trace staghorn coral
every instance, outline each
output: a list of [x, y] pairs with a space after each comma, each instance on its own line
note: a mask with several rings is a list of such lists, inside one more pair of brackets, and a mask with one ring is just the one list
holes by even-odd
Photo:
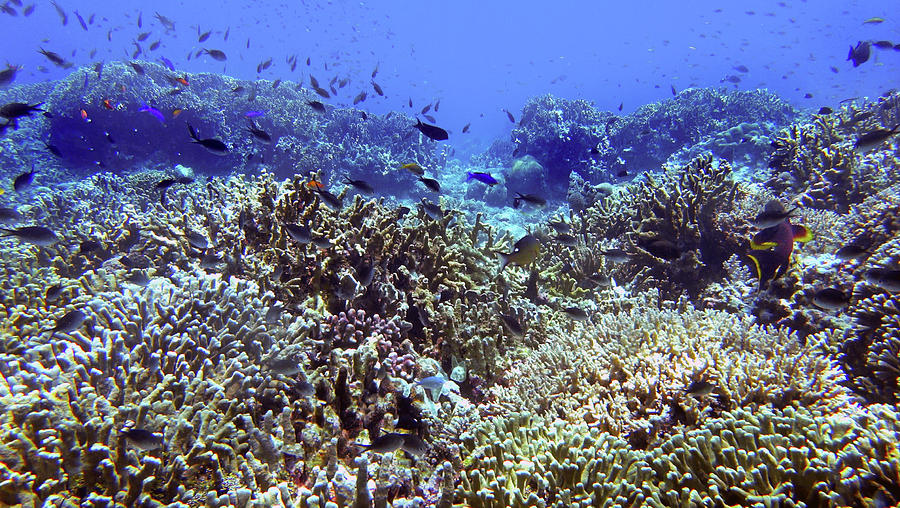
[[563, 422], [548, 422], [527, 414], [514, 413], [506, 417], [485, 424], [461, 436], [465, 465], [457, 491], [457, 506], [486, 507], [592, 506], [623, 505], [634, 501], [638, 493], [633, 481], [638, 469], [639, 452], [631, 451], [623, 440], [581, 425], [573, 425]]
[[[684, 291], [693, 298], [709, 283], [722, 277], [722, 262], [743, 249], [743, 238], [749, 230], [743, 211], [734, 206], [747, 190], [731, 178], [731, 166], [722, 160], [715, 165], [710, 157], [700, 157], [679, 170], [672, 169], [660, 176], [647, 175], [645, 180], [628, 186], [587, 210], [574, 225], [573, 232], [588, 245], [598, 244], [604, 239], [623, 239], [621, 247], [634, 252], [633, 259], [609, 272], [620, 282], [625, 281], [636, 291], [652, 287], [657, 288], [669, 298], [675, 298]], [[660, 242], [674, 252], [662, 253], [652, 247]]]
[[[659, 304], [646, 294], [621, 310], [595, 313], [587, 325], [567, 325], [558, 323], [548, 326], [548, 340], [506, 374], [508, 385], [491, 388], [492, 403], [508, 411], [524, 409], [575, 423], [586, 422], [614, 435], [629, 436], [634, 444], [645, 443], [666, 432], [674, 424], [696, 425], [709, 415], [724, 409], [765, 405], [784, 407], [796, 402], [833, 411], [846, 407], [850, 400], [849, 393], [838, 385], [844, 379], [835, 362], [811, 347], [805, 347], [793, 336], [782, 330], [759, 327], [729, 313], [681, 307], [677, 309], [658, 309]], [[697, 380], [705, 380], [716, 385], [714, 398], [696, 398], [685, 393], [685, 387]]]
[[845, 213], [856, 203], [896, 182], [896, 169], [900, 164], [892, 151], [878, 150], [867, 153], [860, 153], [852, 147], [858, 133], [849, 125], [840, 122], [838, 116], [816, 116], [811, 123], [793, 125], [783, 131], [772, 143], [774, 150], [769, 160], [769, 166], [773, 171], [766, 185], [778, 196], [790, 198], [796, 195], [796, 201], [806, 207]]
[[894, 444], [900, 431], [896, 410], [888, 407], [874, 407], [866, 411], [856, 410], [846, 415], [831, 415], [803, 407], [752, 411], [738, 409], [706, 423], [705, 428], [679, 431], [646, 451], [631, 450], [624, 441], [585, 426], [551, 422], [518, 413], [485, 425], [463, 436], [466, 469], [457, 492], [457, 506], [510, 507], [539, 506], [651, 506], [655, 507], [776, 505], [823, 506], [887, 505], [900, 499], [900, 461]]

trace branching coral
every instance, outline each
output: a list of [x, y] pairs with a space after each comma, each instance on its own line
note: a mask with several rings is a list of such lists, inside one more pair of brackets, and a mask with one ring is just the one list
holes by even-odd
[[[510, 386], [491, 389], [496, 404], [508, 410], [521, 408], [573, 422], [587, 422], [615, 435], [629, 435], [633, 443], [644, 443], [667, 431], [674, 423], [698, 424], [709, 414], [730, 408], [769, 405], [784, 407], [795, 402], [836, 411], [846, 406], [850, 399], [846, 390], [838, 386], [843, 376], [835, 363], [782, 330], [759, 327], [725, 312], [695, 310], [691, 308], [656, 310], [658, 303], [645, 296], [640, 304], [627, 311], [597, 313], [591, 319], [591, 324], [573, 326], [557, 325], [548, 332], [551, 339], [509, 372]], [[693, 381], [712, 382], [717, 397], [695, 397], [685, 391]]]
[[647, 175], [647, 179], [629, 186], [586, 211], [575, 225], [576, 234], [583, 237], [586, 244], [593, 245], [604, 239], [622, 239], [626, 242], [620, 246], [634, 253], [630, 261], [611, 272], [619, 282], [628, 282], [637, 290], [654, 287], [673, 299], [684, 291], [693, 297], [708, 283], [721, 277], [723, 262], [734, 253], [743, 250], [743, 238], [749, 228], [743, 211], [735, 208], [735, 203], [747, 191], [730, 177], [731, 167], [724, 160], [714, 164], [711, 157], [703, 157], [678, 170], [671, 170], [660, 176]]

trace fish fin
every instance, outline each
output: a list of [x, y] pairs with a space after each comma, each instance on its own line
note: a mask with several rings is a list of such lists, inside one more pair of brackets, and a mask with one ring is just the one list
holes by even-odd
[[801, 242], [807, 242], [812, 240], [813, 236], [810, 230], [804, 226], [800, 225], [792, 225], [792, 233], [794, 241]]
[[783, 254], [776, 251], [768, 250], [763, 250], [747, 254], [747, 256], [753, 263], [755, 270], [757, 279], [759, 280], [760, 288], [763, 288], [768, 282], [777, 278], [780, 272], [786, 271], [788, 261]]
[[498, 276], [503, 271], [510, 261], [510, 254], [506, 254], [501, 252], [497, 252], [497, 255], [500, 262], [500, 267], [498, 271]]
[[199, 141], [198, 135], [197, 135], [195, 130], [190, 124], [186, 124], [189, 130], [190, 135], [195, 141]]
[[752, 250], [767, 250], [777, 246], [778, 244], [775, 242], [766, 242], [758, 243], [752, 240], [750, 246]]
[[778, 242], [773, 242], [773, 239], [777, 237], [780, 231], [781, 223], [779, 225], [764, 229], [755, 234], [751, 241], [751, 249], [758, 250], [767, 249], [778, 245]]

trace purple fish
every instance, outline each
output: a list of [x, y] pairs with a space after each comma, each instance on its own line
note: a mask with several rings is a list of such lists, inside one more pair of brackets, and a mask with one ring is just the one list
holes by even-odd
[[467, 176], [466, 181], [469, 182], [473, 179], [491, 186], [498, 184], [499, 182], [493, 177], [490, 174], [482, 172], [467, 172]]
[[145, 112], [150, 114], [162, 123], [165, 123], [165, 118], [163, 114], [157, 109], [150, 106], [143, 102], [142, 101], [142, 105], [139, 109], [138, 112]]
[[168, 59], [165, 57], [160, 57], [159, 59], [169, 70], [174, 72], [175, 70], [174, 64]]
[[248, 111], [243, 115], [247, 118], [251, 118], [263, 116], [266, 113], [263, 111]]

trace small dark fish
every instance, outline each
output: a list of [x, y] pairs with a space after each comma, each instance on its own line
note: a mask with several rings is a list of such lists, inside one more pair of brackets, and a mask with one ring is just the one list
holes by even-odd
[[382, 89], [376, 82], [372, 81], [372, 85], [375, 92], [380, 96], [384, 96], [384, 93]]
[[663, 239], [658, 238], [650, 241], [640, 246], [651, 254], [665, 260], [673, 260], [678, 259], [681, 255], [681, 251], [673, 242]]
[[138, 286], [142, 287], [146, 287], [151, 281], [147, 274], [142, 270], [134, 270], [124, 279], [129, 283]]
[[50, 0], [60, 18], [61, 22], [63, 26], [67, 25], [68, 17], [65, 11], [57, 4], [55, 0]]
[[371, 260], [365, 259], [356, 270], [357, 282], [364, 287], [368, 287], [373, 282], [375, 273], [375, 268]]
[[870, 56], [870, 47], [871, 43], [868, 41], [859, 41], [855, 47], [851, 46], [846, 61], [852, 61], [853, 67], [857, 67], [868, 60]]
[[13, 187], [16, 192], [20, 192], [22, 191], [33, 183], [34, 178], [36, 171], [33, 165], [30, 172], [20, 174], [14, 179]]
[[10, 84], [15, 80], [17, 73], [22, 67], [17, 65], [13, 65], [7, 64], [5, 69], [0, 72], [0, 86], [6, 86]]
[[818, 110], [818, 114], [821, 115], [829, 115], [833, 113], [833, 110], [827, 106], [823, 106]]
[[112, 136], [108, 131], [105, 131], [104, 133], [105, 137], [110, 144], [115, 145], [116, 143], [115, 139]]
[[866, 133], [860, 136], [854, 144], [854, 148], [866, 150], [873, 148], [882, 144], [886, 140], [899, 132], [900, 125], [896, 125], [891, 130], [883, 129], [877, 129]]
[[877, 48], [882, 49], [893, 49], [894, 45], [892, 42], [885, 40], [880, 40], [878, 41], [872, 42], [872, 45]]
[[695, 380], [690, 383], [685, 389], [685, 393], [692, 396], [697, 397], [703, 397], [710, 394], [715, 390], [716, 386], [713, 384], [706, 381], [700, 380]]
[[844, 261], [859, 259], [869, 254], [868, 250], [858, 245], [853, 244], [849, 244], [843, 247], [842, 247], [835, 252], [836, 257]]
[[17, 237], [21, 242], [29, 243], [40, 246], [49, 246], [58, 242], [59, 238], [53, 231], [45, 227], [37, 226], [26, 226], [15, 229], [0, 228], [0, 232], [4, 233], [7, 236]]
[[493, 177], [488, 173], [480, 172], [467, 172], [466, 183], [472, 180], [476, 180], [491, 186], [498, 184], [499, 182]]
[[342, 199], [329, 192], [322, 189], [316, 189], [315, 191], [317, 192], [321, 200], [329, 207], [333, 210], [338, 212], [342, 210], [343, 204]]
[[284, 223], [283, 226], [289, 237], [298, 243], [303, 244], [307, 244], [311, 242], [312, 236], [310, 229], [308, 227], [290, 223]]
[[150, 44], [149, 48], [148, 46], [149, 51], [154, 51], [158, 49], [161, 45], [161, 41], [159, 40], [157, 40]]
[[414, 127], [419, 130], [422, 134], [431, 139], [439, 141], [448, 139], [449, 137], [447, 131], [437, 126], [423, 123], [417, 119], [417, 123]]
[[80, 328], [86, 319], [87, 316], [80, 310], [72, 310], [58, 319], [53, 327], [44, 331], [49, 331], [53, 335], [59, 332], [66, 333], [70, 333]]
[[554, 239], [558, 242], [566, 246], [573, 247], [577, 245], [577, 238], [570, 234], [563, 233], [557, 235]]
[[804, 96], [805, 99], [809, 99], [813, 98], [813, 94], [809, 93], [805, 93]]
[[23, 15], [26, 17], [30, 16], [34, 11], [35, 9], [35, 5], [33, 4], [29, 4], [31, 5], [26, 6], [24, 10], [23, 11]]
[[84, 255], [101, 250], [103, 247], [101, 243], [97, 241], [93, 240], [85, 240], [80, 243], [79, 250], [79, 255]]
[[145, 73], [143, 66], [142, 66], [136, 62], [129, 62], [129, 64], [138, 75], [144, 75]]
[[736, 65], [738, 66], [734, 66], [733, 69], [739, 72], [744, 73], [748, 73], [749, 71], [749, 69], [744, 65]]
[[211, 31], [208, 31], [201, 33], [198, 25], [198, 43], [202, 43], [208, 40], [211, 35]]
[[499, 272], [501, 272], [511, 263], [524, 267], [529, 265], [536, 259], [540, 252], [540, 241], [532, 235], [528, 234], [519, 239], [513, 246], [513, 250], [509, 253], [497, 252], [498, 258], [500, 262]]
[[[293, 377], [303, 372], [300, 362], [293, 358], [289, 357], [282, 358], [277, 358], [268, 362], [267, 366], [267, 370], [275, 374], [287, 377]], [[277, 309], [279, 307], [272, 307]]]
[[877, 268], [866, 271], [865, 275], [865, 280], [869, 283], [887, 291], [894, 292], [900, 291], [900, 270], [893, 270], [880, 268]]
[[311, 100], [306, 103], [316, 112], [321, 114], [325, 114], [327, 110], [325, 104], [319, 101]]
[[138, 42], [142, 42], [149, 38], [149, 36], [153, 33], [151, 32], [143, 32], [138, 35], [136, 39]]
[[188, 242], [191, 246], [197, 249], [204, 250], [209, 247], [209, 243], [205, 235], [191, 230], [186, 230], [183, 236]]
[[797, 210], [797, 206], [787, 212], [777, 200], [773, 200], [767, 204], [763, 210], [757, 216], [750, 220], [751, 224], [761, 229], [767, 229], [776, 226], [792, 217], [792, 213]]
[[419, 457], [424, 456], [428, 448], [427, 443], [418, 436], [411, 434], [404, 434], [404, 440], [401, 449], [406, 452], [414, 456]]
[[353, 105], [357, 105], [359, 103], [364, 101], [367, 97], [367, 93], [365, 91], [361, 91], [353, 100]]
[[265, 131], [260, 129], [251, 118], [246, 118], [250, 126], [245, 130], [250, 133], [253, 137], [262, 142], [268, 144], [272, 142], [271, 136]]
[[317, 247], [323, 249], [328, 249], [334, 246], [334, 244], [329, 238], [323, 237], [319, 236], [312, 238], [312, 243]]
[[571, 225], [563, 221], [551, 221], [547, 224], [552, 228], [558, 233], [569, 233], [571, 230]]
[[49, 302], [55, 301], [61, 296], [65, 289], [65, 287], [61, 284], [56, 284], [47, 289], [45, 296], [45, 300]]
[[470, 128], [470, 123], [467, 123], [462, 129], [462, 133], [468, 133]]
[[818, 307], [828, 310], [837, 310], [850, 304], [850, 297], [842, 291], [834, 288], [826, 288], [816, 292], [811, 301]]
[[175, 25], [173, 21], [166, 17], [156, 12], [154, 17], [160, 22], [167, 31], [170, 30], [175, 31]]
[[88, 28], [86, 23], [82, 16], [79, 14], [77, 10], [75, 10], [74, 13], [84, 31], [88, 31]]
[[425, 199], [422, 199], [422, 203], [423, 209], [427, 216], [434, 220], [441, 220], [443, 217], [443, 211], [439, 205], [431, 202]]
[[164, 447], [163, 436], [155, 434], [147, 430], [135, 427], [125, 430], [119, 432], [126, 438], [126, 442], [132, 446], [142, 451], [152, 451]]
[[719, 81], [722, 82], [727, 82], [731, 83], [736, 84], [741, 82], [741, 78], [735, 75], [728, 75], [726, 76]]
[[500, 314], [501, 323], [508, 332], [517, 337], [520, 338], [524, 337], [525, 331], [523, 327], [515, 315]]
[[675, 87], [673, 86], [675, 85], [670, 85], [671, 89], [671, 92], [673, 96], [677, 95], [677, 92]]
[[177, 180], [172, 178], [167, 178], [158, 182], [155, 186], [156, 189], [165, 190], [177, 183]]
[[506, 109], [501, 110], [504, 112], [505, 112], [508, 118], [511, 123], [515, 123], [515, 119], [512, 113]]
[[196, 132], [192, 126], [188, 124], [189, 133], [192, 139], [192, 143], [198, 144], [211, 153], [221, 156], [224, 156], [228, 154], [229, 150], [226, 144], [219, 140], [212, 138], [203, 139], [199, 138]]
[[419, 179], [428, 189], [434, 192], [440, 192], [441, 188], [439, 183], [436, 179], [428, 178], [420, 175]]
[[624, 104], [622, 101], [618, 107], [618, 111], [620, 111], [620, 113], [623, 109]]
[[71, 68], [74, 64], [65, 60], [64, 58], [57, 54], [57, 53], [40, 48], [38, 52], [43, 55], [52, 63], [58, 67], [65, 69]]
[[401, 448], [405, 441], [405, 435], [397, 433], [386, 433], [381, 435], [368, 445], [357, 443], [357, 445], [377, 453], [392, 453]]
[[567, 307], [561, 310], [568, 316], [575, 321], [584, 321], [589, 318], [589, 314], [581, 308], [572, 306], [573, 307]]
[[22, 216], [16, 209], [7, 207], [0, 207], [0, 222], [7, 223], [20, 221], [22, 218]]
[[618, 264], [625, 263], [631, 260], [631, 255], [625, 251], [621, 249], [611, 249], [607, 250], [601, 250], [601, 254], [609, 261]]
[[205, 47], [202, 51], [209, 56], [215, 60], [220, 61], [227, 61], [227, 56], [223, 51], [216, 49], [205, 49]]
[[354, 180], [344, 175], [343, 183], [350, 185], [360, 192], [367, 195], [372, 195], [375, 191], [373, 187], [367, 182], [363, 180]]
[[26, 117], [30, 117], [33, 112], [43, 111], [40, 107], [44, 103], [39, 103], [32, 105], [25, 103], [13, 102], [0, 106], [0, 117], [2, 117], [13, 123], [14, 127], [18, 127], [16, 123], [19, 118]]
[[516, 192], [517, 196], [513, 200], [513, 208], [519, 208], [520, 204], [524, 202], [537, 207], [542, 207], [546, 206], [547, 202], [543, 197], [533, 194], [523, 194]]

